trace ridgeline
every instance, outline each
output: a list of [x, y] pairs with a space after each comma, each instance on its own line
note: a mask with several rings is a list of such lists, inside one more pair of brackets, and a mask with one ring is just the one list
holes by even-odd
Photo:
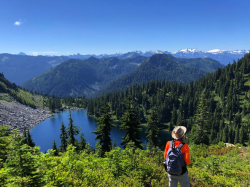
[[143, 82], [145, 83], [150, 80], [162, 79], [184, 83], [188, 83], [189, 81], [193, 81], [203, 76], [208, 72], [214, 72], [217, 68], [225, 67], [217, 61], [208, 58], [200, 59], [179, 59], [169, 55], [161, 54], [159, 55], [154, 55], [148, 58], [141, 56], [137, 56], [132, 58], [120, 59], [114, 57], [98, 59], [93, 57], [83, 60], [71, 59], [49, 70], [42, 74], [27, 81], [22, 85], [25, 89], [40, 93], [62, 97], [70, 96], [75, 97], [81, 96], [92, 97], [101, 93], [121, 90], [127, 86]]

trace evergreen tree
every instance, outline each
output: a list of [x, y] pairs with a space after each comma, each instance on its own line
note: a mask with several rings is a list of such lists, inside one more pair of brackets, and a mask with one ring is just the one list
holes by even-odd
[[75, 147], [76, 147], [75, 149], [78, 153], [80, 150], [80, 143], [77, 138], [76, 140], [75, 138]]
[[27, 134], [27, 145], [30, 145], [28, 146], [34, 147], [35, 145], [35, 143], [34, 143], [30, 134], [30, 132], [28, 129]]
[[24, 127], [23, 132], [23, 136], [22, 143], [24, 144], [28, 144], [27, 138], [28, 140], [27, 134], [26, 127]]
[[228, 129], [228, 143], [233, 143], [233, 138], [232, 135], [233, 137], [232, 133], [232, 129], [231, 122], [229, 122]]
[[194, 118], [194, 124], [192, 130], [192, 140], [195, 144], [199, 144], [203, 143], [208, 145], [209, 144], [209, 140], [208, 136], [209, 132], [209, 128], [208, 119], [209, 113], [207, 109], [207, 105], [204, 93], [204, 90], [201, 94], [199, 101], [198, 108], [197, 106], [197, 111]]
[[147, 123], [147, 127], [148, 127], [146, 131], [147, 135], [148, 143], [150, 147], [155, 147], [159, 146], [159, 140], [158, 140], [160, 129], [161, 124], [158, 121], [158, 117], [154, 109], [154, 107], [151, 111], [151, 113]]
[[244, 135], [243, 126], [241, 126], [241, 128], [239, 130], [239, 143], [243, 145], [244, 143]]
[[1, 167], [1, 159], [4, 160], [6, 159], [6, 157], [10, 141], [10, 137], [9, 136], [5, 136], [7, 135], [9, 126], [0, 126], [0, 169]]
[[181, 111], [180, 109], [177, 113], [177, 118], [176, 125], [179, 126], [184, 126], [182, 125], [183, 121], [182, 114], [181, 115]]
[[10, 179], [11, 177], [11, 184], [14, 186], [35, 187], [39, 187], [44, 185], [43, 180], [42, 173], [37, 169], [41, 167], [38, 161], [39, 159], [39, 148], [35, 147], [28, 146], [27, 144], [22, 144], [22, 137], [20, 137], [18, 131], [14, 129], [12, 137], [14, 141], [13, 142], [11, 146], [11, 148], [8, 152], [8, 157], [5, 162], [4, 165], [5, 168], [8, 168], [8, 175]]
[[86, 140], [83, 133], [82, 132], [80, 136], [79, 147], [78, 145], [79, 149], [80, 150], [84, 150], [86, 147]]
[[234, 144], [239, 143], [239, 126], [237, 125], [235, 132]]
[[211, 132], [209, 138], [210, 136], [210, 143], [215, 143], [215, 139], [216, 135], [215, 131], [212, 127], [211, 129]]
[[61, 139], [60, 146], [60, 150], [61, 152], [65, 152], [67, 148], [67, 137], [68, 139], [66, 128], [63, 122], [62, 122], [60, 130], [61, 131], [60, 138]]
[[169, 131], [172, 131], [174, 128], [173, 124], [171, 123], [173, 122], [170, 122], [169, 127]]
[[140, 133], [141, 129], [140, 126], [140, 121], [139, 119], [137, 110], [132, 106], [131, 96], [129, 94], [128, 97], [126, 99], [126, 109], [121, 119], [122, 123], [123, 122], [121, 126], [120, 125], [120, 130], [125, 132], [126, 133], [124, 137], [122, 137], [122, 141], [121, 145], [124, 145], [124, 149], [126, 146], [130, 141], [133, 142], [136, 147], [142, 149], [142, 144], [140, 141]]
[[73, 123], [73, 120], [71, 116], [71, 111], [69, 111], [69, 124], [67, 130], [68, 141], [68, 145], [71, 144], [74, 146], [78, 146], [76, 144], [76, 140], [74, 136], [79, 134], [80, 130], [81, 130], [79, 126], [75, 126]]
[[177, 117], [178, 117], [177, 115], [177, 111], [175, 105], [173, 107], [172, 114], [171, 121], [174, 126], [176, 126], [177, 121]]
[[109, 111], [111, 110], [110, 109], [108, 105], [106, 97], [105, 98], [103, 102], [99, 115], [100, 117], [97, 118], [98, 123], [97, 121], [98, 126], [96, 129], [96, 131], [92, 131], [95, 135], [96, 133], [96, 139], [100, 139], [101, 153], [102, 151], [101, 156], [103, 156], [105, 152], [109, 152], [112, 148], [112, 144], [110, 136], [111, 128], [111, 127], [115, 127], [115, 125], [110, 123], [113, 121], [112, 117], [113, 113]]
[[116, 139], [113, 139], [112, 150], [116, 148], [117, 146], [115, 140]]
[[226, 125], [223, 131], [222, 142], [227, 143], [228, 141], [228, 125]]
[[89, 143], [86, 143], [85, 151], [87, 154], [91, 154], [95, 152], [93, 151], [95, 151]]
[[54, 152], [54, 156], [58, 156], [58, 151], [55, 140], [54, 140], [52, 144], [52, 150], [56, 151]]
[[95, 153], [98, 157], [102, 157], [103, 155], [102, 147], [100, 143], [100, 141], [98, 141], [95, 146]]

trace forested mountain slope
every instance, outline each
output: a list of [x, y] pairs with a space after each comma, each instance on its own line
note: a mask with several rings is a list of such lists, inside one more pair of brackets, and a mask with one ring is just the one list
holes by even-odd
[[[157, 54], [150, 57], [143, 61], [139, 67], [130, 73], [119, 78], [107, 85], [101, 92], [105, 92], [121, 90], [125, 88], [134, 84], [139, 84], [146, 83], [151, 80], [162, 80], [173, 81], [181, 83], [187, 83], [190, 81], [196, 80], [203, 76], [207, 73], [194, 67], [188, 67], [191, 65], [195, 66], [195, 61], [198, 62], [202, 59], [195, 60], [197, 59], [181, 59], [180, 61], [181, 63], [178, 62], [179, 59], [177, 59], [171, 55], [161, 54]], [[201, 62], [199, 66], [202, 66]], [[205, 70], [205, 65], [204, 68]]]
[[83, 60], [71, 59], [49, 70], [41, 75], [34, 78], [24, 83], [22, 86], [27, 89], [41, 93], [41, 92], [52, 95], [61, 96], [83, 96], [81, 95], [89, 96], [94, 93], [98, 90], [104, 85], [113, 80], [117, 77], [132, 71], [134, 69], [146, 58], [139, 56], [137, 57], [128, 59], [120, 60], [114, 57], [109, 58], [99, 59], [93, 57]]
[[[157, 112], [159, 122], [162, 124], [162, 127], [171, 130], [177, 125], [183, 125], [187, 127], [189, 133], [188, 137], [190, 142], [198, 143], [202, 141], [207, 144], [217, 143], [221, 141], [229, 143], [233, 143], [250, 144], [250, 127], [249, 123], [250, 117], [250, 95], [249, 91], [250, 85], [250, 53], [241, 58], [237, 63], [229, 64], [225, 68], [216, 70], [214, 73], [210, 73], [196, 81], [192, 81], [188, 84], [182, 84], [174, 82], [160, 81], [162, 80], [151, 81], [146, 84], [140, 85], [134, 85], [123, 92], [113, 92], [106, 95], [112, 110], [118, 120], [120, 119], [125, 109], [126, 109], [122, 103], [125, 97], [130, 94], [134, 104], [138, 109], [142, 124], [146, 122], [147, 116], [153, 108]], [[100, 104], [103, 100], [104, 96], [89, 100], [88, 109], [88, 114], [93, 115], [98, 115]], [[203, 139], [196, 134], [200, 133], [204, 135]], [[202, 131], [197, 132], [198, 128]], [[202, 121], [199, 119], [205, 119]]]
[[0, 55], [0, 72], [3, 73], [8, 80], [18, 85], [22, 84], [26, 81], [30, 79], [43, 73], [49, 69], [59, 64], [64, 61], [68, 60], [70, 58], [61, 56], [61, 57], [57, 56], [53, 57], [41, 56], [35, 56], [19, 55], [15, 55], [4, 53]]
[[[168, 80], [173, 80], [181, 82], [187, 82], [191, 80], [194, 80], [206, 74], [204, 71], [209, 72], [214, 71], [219, 67], [224, 67], [220, 63], [211, 59], [179, 59], [169, 55], [155, 55], [157, 56], [150, 57], [149, 60], [142, 56], [138, 56], [131, 58], [119, 59], [115, 57], [98, 59], [93, 57], [83, 60], [71, 59], [49, 70], [43, 74], [27, 81], [22, 86], [27, 89], [32, 91], [41, 92], [52, 95], [61, 96], [90, 96], [94, 94], [112, 81], [124, 75], [129, 77], [131, 72], [135, 69], [132, 79], [139, 79], [139, 82], [160, 78], [164, 78]], [[121, 86], [127, 86], [119, 83], [108, 90], [119, 90]], [[132, 82], [130, 80], [125, 82]]]
[[223, 68], [226, 67], [219, 62], [210, 58], [188, 58], [190, 59], [182, 58], [176, 58], [176, 60], [179, 64], [184, 65], [188, 67], [191, 67], [202, 70], [206, 72], [213, 72], [219, 68]]

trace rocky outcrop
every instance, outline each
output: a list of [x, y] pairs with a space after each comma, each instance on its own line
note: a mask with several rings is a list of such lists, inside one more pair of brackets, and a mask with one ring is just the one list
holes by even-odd
[[61, 109], [64, 110], [73, 110], [71, 111], [76, 110], [84, 110], [84, 108], [80, 108], [71, 106], [65, 106]]
[[51, 116], [53, 114], [46, 110], [40, 109], [41, 108], [35, 109], [34, 109], [25, 105], [23, 105], [13, 100], [12, 102], [8, 102], [1, 100], [0, 103], [0, 126], [4, 125], [8, 125], [10, 126], [10, 130], [17, 129], [22, 133], [24, 127], [26, 127], [26, 129], [30, 129], [34, 127], [36, 125], [40, 123]]

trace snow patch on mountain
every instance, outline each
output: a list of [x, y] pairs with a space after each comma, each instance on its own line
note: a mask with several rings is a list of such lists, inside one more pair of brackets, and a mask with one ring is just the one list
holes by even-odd
[[233, 50], [235, 51], [230, 51], [227, 53], [234, 54], [244, 54], [248, 52], [245, 50]]
[[139, 50], [134, 50], [136, 51], [132, 51], [139, 54], [144, 54]]
[[203, 52], [196, 50], [198, 49], [192, 49], [188, 48], [186, 49], [182, 49], [178, 51], [174, 52], [171, 52], [171, 54], [184, 53], [201, 53]]
[[209, 53], [216, 54], [225, 52], [225, 50], [215, 49], [213, 49], [206, 52]]

